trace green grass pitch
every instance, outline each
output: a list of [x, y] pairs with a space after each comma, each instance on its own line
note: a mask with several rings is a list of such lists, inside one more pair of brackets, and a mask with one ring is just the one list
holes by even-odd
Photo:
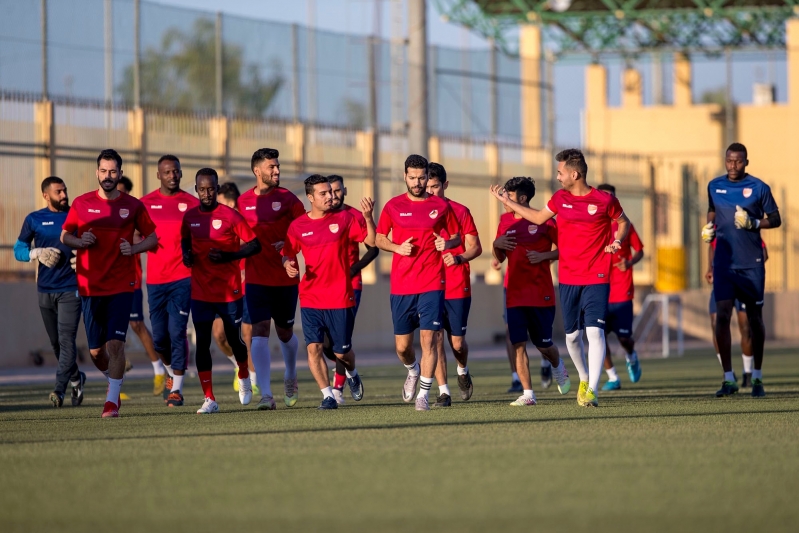
[[797, 531], [799, 520], [799, 391], [797, 352], [771, 352], [764, 369], [767, 398], [755, 400], [745, 392], [724, 400], [712, 397], [722, 378], [715, 357], [707, 352], [673, 360], [644, 360], [642, 381], [633, 386], [622, 373], [623, 391], [601, 394], [598, 410], [577, 407], [575, 374], [572, 393], [560, 397], [555, 387], [543, 392], [534, 379], [539, 405], [530, 409], [509, 407], [509, 375], [505, 361], [475, 362], [471, 367], [476, 389], [470, 402], [460, 402], [454, 375], [450, 380], [454, 398], [453, 408], [419, 413], [399, 396], [406, 370], [399, 364], [361, 368], [366, 392], [364, 400], [327, 413], [315, 410], [321, 398], [307, 371], [300, 373], [300, 401], [295, 408], [263, 413], [240, 405], [227, 376], [215, 383], [221, 413], [209, 417], [193, 414], [202, 402], [197, 380], [188, 381], [185, 408], [168, 409], [152, 395], [150, 380], [127, 380], [124, 390], [134, 398], [123, 404], [119, 420], [100, 420], [105, 384], [90, 382], [83, 408], [52, 409], [47, 402], [48, 386], [0, 387], [0, 531], [163, 532], [248, 531], [439, 531], [646, 531], [661, 532], [704, 531]]

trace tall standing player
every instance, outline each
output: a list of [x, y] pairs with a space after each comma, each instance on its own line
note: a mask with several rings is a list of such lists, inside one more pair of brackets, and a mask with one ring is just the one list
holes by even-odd
[[725, 162], [727, 175], [715, 178], [708, 185], [708, 209], [707, 224], [702, 231], [702, 236], [706, 243], [716, 239], [716, 246], [713, 264], [713, 287], [717, 309], [716, 328], [716, 338], [724, 372], [722, 387], [716, 393], [717, 397], [727, 396], [738, 392], [732, 368], [730, 323], [735, 299], [745, 305], [751, 331], [754, 366], [752, 373], [752, 397], [765, 397], [762, 379], [762, 366], [764, 353], [765, 329], [762, 313], [765, 289], [765, 259], [760, 231], [764, 229], [777, 228], [782, 224], [778, 207], [767, 184], [746, 172], [748, 163], [746, 146], [735, 142], [727, 148]]
[[182, 219], [181, 242], [184, 266], [192, 269], [191, 286], [191, 312], [197, 337], [196, 364], [205, 399], [197, 414], [210, 414], [219, 412], [212, 385], [212, 362], [210, 349], [214, 319], [218, 316], [222, 319], [227, 340], [233, 351], [238, 365], [239, 393], [240, 403], [248, 405], [253, 397], [248, 367], [247, 350], [241, 338], [240, 330], [243, 312], [243, 300], [240, 261], [261, 251], [261, 246], [256, 236], [238, 212], [217, 202], [218, 174], [213, 168], [203, 168], [198, 171], [195, 178], [195, 186], [200, 202], [198, 206], [188, 210]]
[[[458, 221], [462, 243], [443, 254], [446, 280], [445, 301], [442, 324], [457, 364], [457, 380], [461, 398], [465, 401], [471, 398], [473, 391], [473, 385], [468, 366], [468, 345], [465, 339], [470, 308], [472, 300], [469, 262], [481, 255], [482, 249], [477, 229], [470, 211], [467, 207], [448, 198], [445, 194], [449, 184], [445, 168], [439, 163], [429, 163], [427, 190], [428, 194], [444, 199], [453, 211]], [[447, 382], [447, 366], [443, 334], [438, 337], [438, 357], [436, 369], [436, 379], [439, 385], [439, 395], [435, 404], [436, 408], [451, 406], [451, 397]]]
[[[117, 185], [121, 176], [122, 158], [115, 150], [108, 149], [98, 155], [96, 175], [100, 186], [98, 190], [77, 197], [62, 227], [61, 241], [71, 248], [77, 249], [76, 270], [89, 349], [95, 366], [108, 377], [108, 390], [102, 418], [119, 417], [120, 397], [125, 367], [125, 340], [136, 280], [135, 255], [154, 249], [158, 244], [155, 226], [142, 203], [137, 199], [118, 190]], [[134, 243], [135, 232], [145, 237], [140, 242]]]
[[299, 273], [296, 257], [301, 252], [305, 260], [305, 273], [299, 286], [302, 325], [308, 352], [309, 367], [323, 395], [323, 401], [318, 409], [336, 409], [338, 405], [329, 382], [328, 370], [323, 353], [323, 346], [326, 335], [330, 337], [335, 358], [343, 363], [353, 399], [360, 401], [363, 396], [363, 385], [355, 367], [355, 355], [352, 349], [352, 334], [354, 326], [356, 301], [350, 274], [352, 243], [364, 242], [370, 247], [375, 245], [375, 226], [372, 218], [373, 202], [367, 197], [360, 202], [366, 224], [362, 224], [346, 210], [332, 209], [332, 193], [328, 178], [317, 174], [305, 179], [305, 190], [312, 209], [308, 213], [294, 220], [289, 227], [285, 245], [282, 250], [284, 268], [290, 277], [297, 277]]
[[148, 252], [147, 269], [147, 289], [154, 348], [166, 364], [170, 377], [167, 381], [166, 404], [170, 407], [183, 406], [182, 387], [188, 360], [187, 328], [191, 304], [191, 270], [182, 263], [181, 230], [183, 218], [187, 211], [200, 205], [197, 198], [181, 189], [182, 170], [179, 159], [173, 155], [163, 155], [157, 163], [157, 177], [161, 186], [141, 199], [156, 226], [159, 237], [158, 247]]
[[76, 361], [77, 354], [76, 337], [81, 311], [81, 302], [77, 292], [77, 282], [75, 274], [70, 265], [72, 250], [64, 245], [60, 240], [61, 229], [67, 217], [69, 202], [66, 185], [60, 177], [52, 176], [43, 180], [41, 184], [42, 196], [47, 204], [45, 208], [31, 213], [26, 217], [14, 248], [15, 259], [24, 262], [38, 260], [37, 283], [39, 307], [48, 337], [58, 362], [55, 387], [49, 398], [54, 407], [62, 407], [68, 383], [72, 389], [72, 406], [78, 406], [82, 403], [85, 374], [79, 371]]
[[[627, 236], [623, 239], [621, 247], [612, 263], [610, 278], [610, 294], [605, 329], [606, 336], [611, 332], [615, 333], [625, 353], [628, 374], [631, 382], [636, 384], [641, 378], [641, 369], [632, 334], [634, 288], [632, 267], [644, 257], [643, 244], [631, 222]], [[606, 352], [604, 366], [609, 381], [601, 388], [604, 391], [621, 389], [621, 384], [617, 373], [613, 364], [610, 351], [606, 346]], [[600, 184], [597, 189], [609, 193], [616, 198], [616, 190], [614, 186], [609, 184]], [[617, 230], [617, 224], [614, 220], [612, 227], [614, 234]]]
[[[568, 149], [557, 154], [556, 158], [558, 162], [557, 177], [563, 188], [555, 192], [544, 210], [537, 210], [512, 201], [500, 186], [491, 186], [491, 192], [511, 210], [539, 226], [557, 215], [559, 238], [559, 288], [568, 351], [579, 374], [578, 404], [582, 406], [598, 406], [596, 393], [605, 357], [605, 340], [604, 329], [610, 291], [609, 282], [612, 255], [619, 251], [629, 229], [630, 224], [617, 199], [588, 185], [586, 181], [588, 167], [582, 152], [576, 149]], [[582, 336], [584, 329], [589, 341], [588, 370], [583, 357]], [[619, 224], [615, 234], [610, 229], [614, 220]]]
[[279, 340], [285, 365], [284, 380], [284, 402], [287, 407], [293, 407], [298, 399], [296, 364], [298, 341], [293, 331], [298, 295], [298, 279], [286, 276], [280, 252], [285, 242], [287, 229], [293, 220], [305, 214], [303, 203], [291, 192], [280, 186], [280, 167], [278, 150], [267, 148], [256, 150], [251, 159], [251, 169], [256, 179], [256, 185], [241, 195], [238, 201], [239, 211], [263, 245], [263, 252], [248, 258], [245, 263], [246, 295], [247, 309], [252, 325], [251, 353], [261, 395], [258, 410], [274, 410], [275, 406], [271, 389], [271, 357], [269, 342], [272, 320]]
[[[380, 249], [393, 253], [390, 298], [397, 356], [409, 371], [403, 389], [403, 401], [413, 401], [417, 383], [421, 382], [415, 405], [417, 411], [429, 411], [429, 394], [437, 363], [437, 349], [444, 307], [445, 277], [442, 253], [460, 244], [458, 220], [446, 201], [427, 193], [428, 160], [416, 154], [406, 157], [404, 175], [407, 192], [391, 199], [384, 207], [378, 223], [376, 242]], [[417, 362], [413, 345], [414, 330], [419, 329], [422, 352], [421, 365]]]

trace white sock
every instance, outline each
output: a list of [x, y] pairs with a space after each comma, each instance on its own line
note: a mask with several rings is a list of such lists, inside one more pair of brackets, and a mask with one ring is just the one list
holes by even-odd
[[108, 380], [108, 384], [109, 382], [106, 402], [111, 402], [119, 407], [118, 402], [121, 390], [123, 379], [115, 379], [109, 378]]
[[606, 349], [604, 330], [597, 327], [586, 327], [586, 334], [589, 343], [588, 350], [589, 374], [589, 388], [596, 391], [600, 382], [605, 356], [605, 347]]
[[70, 385], [73, 387], [78, 387], [80, 383], [78, 382], [80, 381], [70, 381]]
[[323, 398], [333, 397], [332, 387], [329, 386], [322, 389], [321, 388], [322, 395], [323, 393]]
[[409, 375], [414, 376], [418, 376], [420, 373], [420, 368], [418, 362], [415, 362], [411, 365], [404, 365], [408, 371]]
[[584, 353], [584, 348], [582, 336], [583, 332], [582, 330], [577, 330], [573, 332], [566, 334], [566, 340], [567, 350], [576, 368], [581, 382], [585, 382], [589, 381], [589, 374], [585, 364]]
[[285, 365], [284, 380], [296, 379], [297, 375], [296, 368], [296, 362], [298, 347], [298, 339], [293, 333], [291, 339], [286, 343], [280, 342], [280, 345]]
[[561, 357], [559, 360], [559, 365], [556, 367], [553, 366], [553, 374], [557, 382], [561, 384], [565, 382], [566, 372], [564, 361]]
[[445, 394], [450, 395], [450, 391], [447, 383], [443, 385], [439, 385], [439, 395], [441, 395]]
[[174, 378], [175, 376], [173, 371], [171, 365], [164, 365], [164, 367], [166, 370], [166, 371], [170, 377]]
[[762, 379], [762, 370], [753, 369], [752, 372], [752, 378], [755, 379]]
[[257, 372], [253, 370], [250, 370], [249, 373], [251, 384], [253, 387], [258, 386], [257, 379]]
[[154, 369], [155, 376], [156, 375], [163, 375], [165, 374], [165, 370], [164, 366], [160, 360], [156, 360], [158, 361], [152, 361], [151, 363]]
[[517, 372], [513, 372], [512, 375], [512, 381], [515, 382], [519, 382], [520, 380], [518, 375]]
[[235, 358], [235, 356], [231, 355], [229, 356], [227, 356], [227, 358], [233, 365], [236, 370], [238, 370], [238, 364]]
[[735, 377], [733, 372], [731, 371], [729, 372], [724, 372], [724, 380], [726, 381], [733, 382], [735, 381]]
[[428, 377], [420, 376], [420, 388], [418, 393], [417, 398], [425, 397], [425, 398], [429, 396], [429, 391], [432, 385], [433, 379], [432, 377]]
[[716, 353], [719, 364], [723, 366], [723, 364], [722, 362], [720, 353]]
[[254, 374], [259, 377], [258, 386], [262, 395], [272, 396], [270, 381], [271, 381], [271, 355], [269, 345], [269, 337], [253, 336], [251, 346], [251, 357], [255, 370]]
[[541, 368], [549, 368], [552, 366], [551, 364], [546, 358], [542, 357], [541, 360]]
[[174, 375], [173, 378], [173, 382], [171, 392], [182, 392], [183, 381], [184, 379], [184, 375]]
[[754, 357], [743, 354], [742, 353], [743, 365], [743, 369], [744, 373], [752, 373], [753, 369]]
[[523, 392], [523, 396], [527, 398], [533, 398], [534, 396], [533, 390], [531, 389], [529, 390], [524, 390]]
[[618, 375], [616, 371], [615, 366], [614, 368], [608, 369], [605, 370], [608, 377], [609, 381], [618, 381], [619, 379]]
[[461, 367], [456, 365], [457, 371], [457, 375], [465, 375], [469, 373], [468, 365], [463, 367]]
[[345, 369], [345, 373], [348, 378], [353, 378], [358, 375], [357, 369], [354, 369], [351, 371]]

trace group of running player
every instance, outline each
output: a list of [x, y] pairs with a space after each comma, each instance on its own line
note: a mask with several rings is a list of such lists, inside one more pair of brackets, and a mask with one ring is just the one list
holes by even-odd
[[[296, 369], [298, 343], [293, 328], [298, 298], [310, 370], [323, 396], [319, 409], [335, 409], [344, 402], [345, 383], [355, 401], [363, 399], [364, 387], [355, 365], [352, 336], [362, 289], [361, 271], [383, 250], [392, 253], [390, 303], [397, 355], [408, 371], [401, 396], [420, 410], [430, 409], [429, 392], [435, 377], [440, 388], [434, 407], [451, 406], [444, 346], [444, 331], [457, 363], [457, 383], [462, 401], [474, 393], [465, 337], [471, 301], [470, 262], [482, 254], [481, 242], [469, 208], [445, 196], [449, 184], [445, 168], [418, 155], [408, 156], [403, 169], [407, 192], [388, 200], [375, 224], [373, 200], [363, 197], [357, 208], [344, 204], [347, 192], [342, 176], [313, 174], [304, 181], [309, 212], [292, 192], [280, 186], [279, 151], [267, 148], [255, 151], [250, 164], [257, 185], [240, 196], [234, 184], [221, 184], [214, 168], [200, 168], [195, 177], [195, 196], [182, 190], [180, 160], [169, 154], [158, 161], [159, 188], [139, 200], [130, 195], [132, 184], [122, 176], [122, 159], [115, 150], [103, 150], [97, 158], [98, 190], [77, 197], [70, 208], [64, 180], [52, 176], [41, 183], [47, 207], [28, 216], [14, 251], [18, 260], [39, 260], [39, 306], [59, 364], [52, 404], [60, 408], [71, 384], [73, 406], [82, 403], [85, 375], [77, 369], [75, 337], [82, 312], [92, 361], [107, 376], [108, 388], [102, 417], [118, 417], [126, 362], [124, 348], [129, 321], [153, 361], [159, 395], [159, 375], [168, 374], [163, 384], [166, 406], [183, 406], [182, 386], [188, 361], [187, 326], [191, 314], [196, 334], [196, 365], [204, 397], [200, 415], [218, 412], [212, 381], [211, 343], [214, 338], [237, 367], [234, 382], [243, 406], [259, 395], [258, 410], [274, 410], [269, 339], [273, 320], [284, 361], [284, 404], [291, 408], [299, 398]], [[630, 380], [637, 383], [642, 373], [632, 336], [633, 267], [643, 256], [643, 246], [610, 185], [588, 186], [586, 159], [578, 149], [559, 152], [557, 178], [562, 186], [540, 211], [529, 206], [536, 189], [531, 178], [515, 177], [489, 190], [505, 207], [492, 247], [494, 268], [507, 260], [504, 288], [508, 351], [514, 382], [509, 392], [522, 392], [511, 406], [536, 405], [526, 348], [528, 337], [542, 354], [542, 385], [556, 382], [561, 395], [570, 392], [571, 380], [553, 340], [555, 293], [550, 264], [558, 260], [558, 281], [567, 350], [579, 376], [578, 405], [595, 407], [603, 365], [609, 378], [602, 391], [622, 388], [606, 346], [606, 332], [615, 332], [625, 352]], [[734, 300], [740, 301], [748, 318], [754, 367], [751, 374], [752, 396], [762, 396], [764, 253], [759, 230], [780, 225], [779, 213], [767, 185], [746, 173], [746, 150], [741, 144], [732, 144], [725, 155], [728, 174], [710, 182], [708, 223], [701, 236], [716, 247], [711, 273], [716, 303], [715, 337], [725, 374], [719, 397], [739, 390], [731, 368], [729, 325]], [[146, 280], [153, 340], [142, 322], [140, 253], [148, 252]], [[331, 387], [325, 356], [336, 362], [335, 378]], [[420, 329], [421, 358], [417, 359], [413, 344], [415, 330]], [[582, 336], [588, 339], [587, 361]]]

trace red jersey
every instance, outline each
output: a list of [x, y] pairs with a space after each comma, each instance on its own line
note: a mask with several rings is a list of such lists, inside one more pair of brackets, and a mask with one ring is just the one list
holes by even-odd
[[192, 242], [193, 262], [191, 281], [192, 299], [208, 302], [233, 302], [243, 297], [240, 261], [232, 261], [225, 263], [212, 263], [208, 257], [209, 251], [213, 248], [229, 252], [239, 252], [241, 241], [249, 242], [255, 239], [256, 235], [238, 212], [226, 206], [220, 204], [212, 211], [202, 211], [199, 206], [189, 209], [184, 216], [182, 224], [182, 238], [191, 237]]
[[[445, 267], [446, 285], [445, 299], [457, 299], [471, 296], [470, 271], [470, 266], [468, 262], [457, 265]], [[466, 251], [465, 240], [466, 235], [478, 236], [478, 232], [472, 216], [469, 209], [464, 205], [446, 198], [458, 222], [459, 228], [459, 232], [462, 242], [458, 247], [448, 250], [453, 256], [460, 255]]]
[[515, 218], [514, 213], [506, 213], [501, 216], [496, 236], [509, 235], [515, 237], [516, 247], [513, 251], [505, 251], [508, 263], [504, 283], [506, 291], [506, 307], [547, 307], [555, 305], [555, 295], [550, 266], [551, 261], [544, 261], [532, 265], [525, 254], [529, 251], [544, 253], [552, 251], [552, 244], [558, 245], [558, 227], [553, 219], [540, 226], [523, 219]]
[[258, 238], [262, 246], [261, 252], [246, 259], [246, 275], [247, 283], [271, 286], [290, 286], [299, 283], [298, 279], [288, 277], [283, 267], [281, 254], [274, 248], [273, 243], [286, 240], [286, 233], [291, 222], [305, 213], [305, 208], [296, 195], [284, 188], [277, 187], [262, 195], [256, 194], [255, 188], [248, 190], [240, 196], [237, 203], [239, 211]]
[[363, 242], [367, 234], [366, 228], [360, 225], [353, 215], [343, 209], [338, 211], [326, 213], [322, 219], [312, 219], [307, 214], [294, 220], [289, 226], [286, 242], [282, 250], [283, 256], [295, 259], [298, 253], [302, 252], [305, 263], [305, 273], [299, 286], [300, 304], [302, 308], [320, 309], [339, 309], [353, 307], [355, 303], [354, 292], [349, 272], [351, 265], [351, 245]]
[[388, 236], [391, 232], [391, 240], [396, 244], [401, 244], [412, 237], [413, 252], [408, 257], [393, 253], [391, 273], [391, 295], [409, 295], [446, 289], [442, 252], [436, 251], [434, 231], [446, 239], [459, 232], [457, 220], [447, 201], [435, 196], [430, 196], [424, 200], [412, 201], [406, 193], [391, 199], [383, 208], [376, 232]]
[[617, 198], [606, 192], [592, 188], [586, 196], [575, 196], [563, 189], [556, 191], [547, 204], [547, 208], [557, 216], [559, 236], [559, 283], [571, 285], [609, 284], [611, 264], [614, 254], [606, 253], [604, 248], [613, 242], [614, 236], [611, 230], [611, 223], [624, 214]]
[[[365, 218], [359, 210], [351, 206], [344, 204], [340, 211], [345, 211], [355, 218], [356, 221], [363, 229], [366, 233], [367, 229]], [[350, 240], [350, 252], [349, 257], [350, 265], [353, 265], [359, 261], [360, 257], [360, 248], [359, 243], [364, 241], [361, 239], [360, 241]], [[355, 290], [362, 290], [362, 277], [360, 271], [354, 276], [352, 278], [352, 288]]]
[[[629, 260], [633, 257], [633, 250], [638, 251], [643, 250], [643, 245], [632, 223], [628, 233], [622, 243], [621, 249], [613, 256], [610, 278], [610, 292], [609, 303], [618, 303], [633, 300], [634, 296], [633, 271], [632, 267], [623, 272], [614, 265], [624, 259]], [[614, 220], [612, 223], [612, 233], [614, 236], [619, 224]]]
[[147, 284], [159, 284], [170, 283], [191, 277], [191, 270], [182, 263], [181, 230], [184, 215], [188, 210], [199, 205], [199, 200], [192, 195], [182, 190], [171, 196], [165, 196], [158, 189], [140, 198], [156, 226], [159, 239], [158, 247], [148, 252], [147, 265]]
[[123, 193], [113, 200], [107, 200], [100, 197], [96, 190], [79, 196], [75, 199], [64, 223], [62, 229], [79, 237], [90, 229], [96, 238], [95, 244], [88, 248], [77, 250], [76, 269], [79, 294], [83, 296], [103, 296], [134, 291], [136, 284], [136, 263], [139, 257], [122, 255], [119, 248], [122, 238], [132, 244], [136, 230], [145, 237], [151, 235], [156, 229], [144, 206], [138, 199]]

